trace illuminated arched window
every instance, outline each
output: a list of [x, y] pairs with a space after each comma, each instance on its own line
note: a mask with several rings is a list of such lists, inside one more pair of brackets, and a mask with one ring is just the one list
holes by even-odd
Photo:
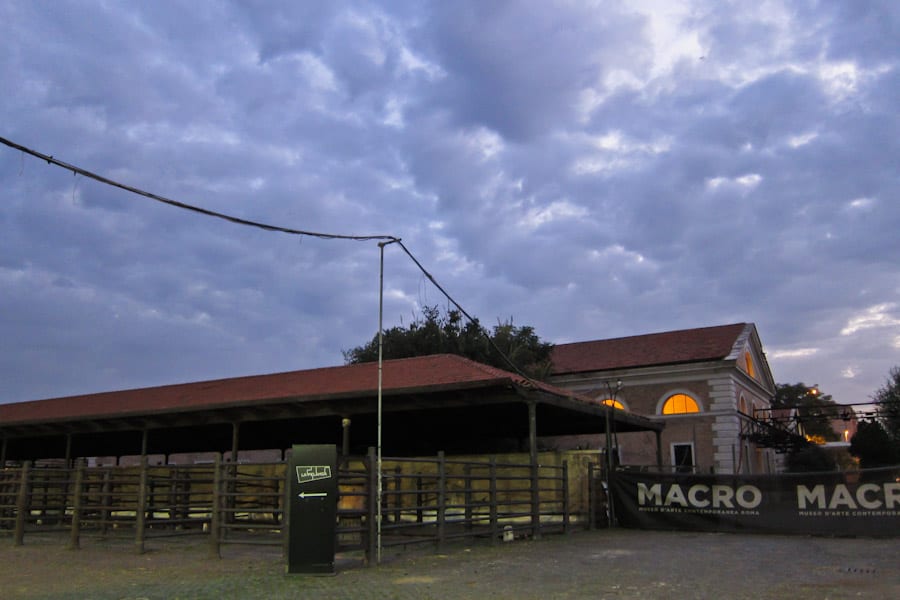
[[626, 410], [626, 409], [622, 402], [619, 401], [612, 398], [607, 398], [600, 401], [601, 405], [611, 406], [617, 409]]
[[752, 356], [749, 351], [744, 353], [744, 367], [746, 372], [752, 377], [756, 378], [755, 368]]
[[700, 408], [698, 403], [695, 399], [688, 395], [683, 393], [677, 393], [668, 397], [664, 403], [662, 409], [662, 414], [669, 415], [675, 414], [696, 413], [700, 412]]

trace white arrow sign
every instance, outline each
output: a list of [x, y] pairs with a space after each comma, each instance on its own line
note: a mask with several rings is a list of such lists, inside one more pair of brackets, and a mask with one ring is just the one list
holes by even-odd
[[302, 499], [314, 497], [323, 497], [327, 496], [327, 493], [323, 492], [317, 493], [306, 492], [302, 492], [298, 494], [298, 497]]

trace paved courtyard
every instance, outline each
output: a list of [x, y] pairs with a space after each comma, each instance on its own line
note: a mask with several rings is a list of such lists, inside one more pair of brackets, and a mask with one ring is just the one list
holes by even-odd
[[191, 599], [213, 598], [434, 599], [493, 598], [537, 599], [618, 598], [900, 598], [900, 539], [872, 539], [604, 530], [547, 536], [538, 541], [520, 540], [492, 547], [485, 542], [451, 546], [438, 554], [428, 547], [386, 552], [380, 568], [365, 568], [357, 556], [341, 556], [336, 576], [286, 576], [278, 547], [225, 546], [222, 559], [210, 559], [203, 538], [149, 540], [146, 554], [136, 555], [127, 542], [85, 540], [81, 550], [65, 550], [65, 537], [32, 536], [23, 547], [14, 547], [10, 538], [0, 538], [0, 587], [2, 598]]

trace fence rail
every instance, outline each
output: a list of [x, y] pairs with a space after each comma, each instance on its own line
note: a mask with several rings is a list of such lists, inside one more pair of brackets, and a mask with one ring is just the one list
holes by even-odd
[[[222, 547], [231, 544], [286, 545], [286, 462], [236, 464], [217, 460], [212, 464], [182, 465], [149, 465], [145, 457], [138, 466], [90, 467], [81, 461], [73, 467], [50, 463], [7, 463], [0, 468], [0, 534], [13, 535], [15, 545], [21, 545], [30, 533], [67, 530], [69, 547], [79, 548], [83, 537], [132, 539], [137, 552], [144, 552], [147, 542], [159, 537], [179, 535], [208, 536], [211, 556], [220, 556]], [[495, 544], [501, 537], [520, 536], [540, 537], [543, 533], [568, 532], [572, 526], [568, 463], [534, 465], [495, 458], [464, 460], [439, 454], [435, 457], [382, 459], [381, 538], [383, 547], [431, 542], [438, 548], [456, 538], [486, 538]], [[338, 470], [337, 551], [361, 550], [371, 559], [376, 545], [376, 463], [374, 449], [367, 456], [341, 458]]]
[[487, 537], [494, 543], [499, 539], [501, 531], [537, 537], [548, 531], [568, 531], [571, 524], [568, 501], [568, 464], [533, 466], [529, 464], [499, 462], [493, 458], [486, 461], [469, 461], [449, 459], [440, 453], [436, 458], [405, 459], [400, 461], [385, 460], [383, 469], [382, 524], [383, 546], [389, 546], [425, 542], [440, 545], [449, 540], [462, 537]]

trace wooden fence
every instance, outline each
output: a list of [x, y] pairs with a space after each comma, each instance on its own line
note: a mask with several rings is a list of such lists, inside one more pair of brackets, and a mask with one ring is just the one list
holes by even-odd
[[[158, 537], [181, 535], [207, 536], [211, 555], [219, 557], [223, 546], [231, 544], [262, 544], [287, 546], [285, 522], [286, 472], [285, 462], [237, 464], [217, 460], [212, 464], [176, 465], [149, 465], [146, 458], [137, 466], [89, 467], [82, 462], [71, 468], [59, 463], [7, 463], [0, 471], [0, 534], [13, 535], [15, 545], [22, 545], [30, 534], [42, 532], [68, 532], [68, 546], [78, 548], [83, 536], [132, 540], [136, 551], [143, 552], [147, 543]], [[483, 537], [491, 541], [569, 531], [572, 523], [568, 463], [533, 465], [508, 458], [460, 459], [440, 455], [426, 458], [384, 458], [382, 462], [381, 537], [382, 547], [430, 542], [439, 548], [450, 539]], [[338, 504], [337, 551], [361, 550], [371, 559], [376, 551], [377, 476], [374, 450], [366, 456], [341, 459], [338, 471]]]

